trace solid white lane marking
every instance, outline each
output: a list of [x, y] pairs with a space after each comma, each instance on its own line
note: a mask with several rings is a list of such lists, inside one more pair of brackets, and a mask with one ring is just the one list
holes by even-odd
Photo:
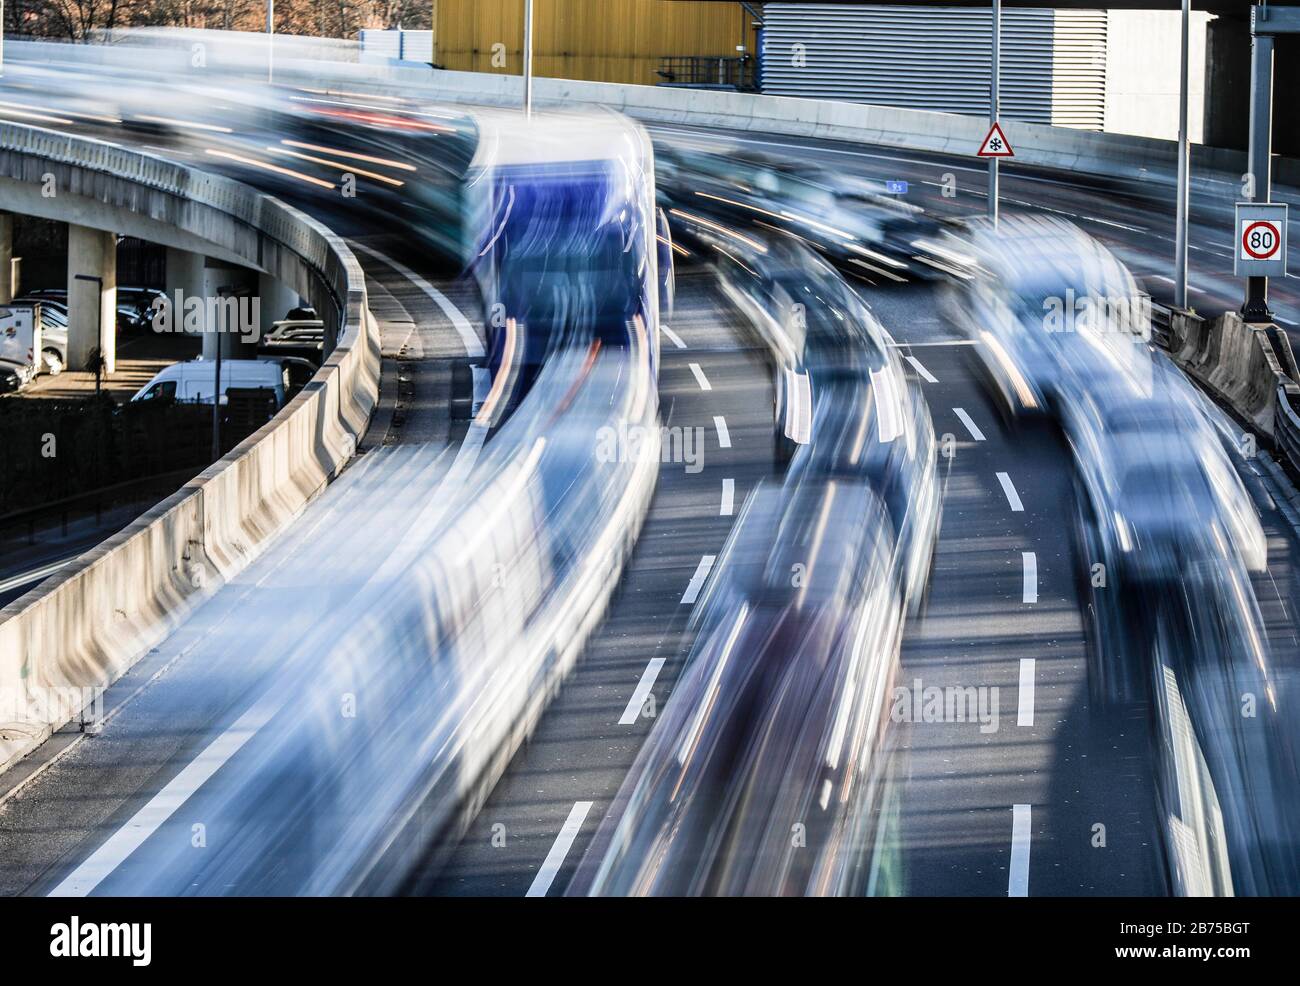
[[715, 415], [713, 419], [717, 433], [719, 444], [721, 448], [731, 448], [731, 443], [728, 427], [724, 417]]
[[932, 383], [937, 383], [938, 379], [932, 375], [929, 370], [914, 356], [908, 354], [905, 359], [925, 381]]
[[985, 435], [975, 423], [968, 413], [963, 408], [954, 408], [953, 411], [969, 432], [974, 440], [978, 442], [985, 440]]
[[1027, 603], [1034, 603], [1038, 602], [1037, 579], [1037, 571], [1036, 554], [1032, 552], [1022, 552], [1023, 576], [1023, 585], [1022, 602]]
[[681, 604], [693, 604], [697, 599], [707, 579], [716, 558], [714, 555], [703, 555], [681, 599]]
[[1011, 857], [1009, 870], [1008, 897], [1027, 897], [1030, 853], [1031, 825], [1031, 806], [1026, 804], [1013, 805], [1013, 823]]
[[49, 893], [53, 897], [81, 897], [89, 894], [156, 831], [246, 743], [277, 712], [278, 706], [264, 705], [252, 708], [209, 745], [126, 823]]
[[689, 365], [691, 371], [700, 387], [704, 391], [711, 391], [712, 387], [699, 364], [692, 362]]
[[526, 894], [527, 897], [544, 897], [550, 888], [593, 804], [589, 801], [581, 801], [575, 803]]
[[950, 339], [943, 340], [920, 342], [892, 342], [888, 344], [888, 348], [908, 348], [966, 346], [980, 345], [979, 340], [971, 339]]
[[1019, 663], [1018, 707], [1017, 712], [1017, 726], [1034, 726], [1035, 680], [1036, 659], [1024, 658]]
[[647, 665], [619, 721], [619, 725], [628, 725], [635, 724], [638, 719], [660, 671], [665, 663], [665, 658], [654, 658]]
[[734, 479], [730, 478], [726, 478], [722, 480], [722, 493], [720, 511], [720, 516], [732, 516], [734, 509]]
[[666, 324], [662, 323], [660, 325], [661, 332], [670, 339], [676, 348], [683, 349], [687, 348], [685, 341]]
[[416, 286], [434, 302], [451, 322], [461, 339], [467, 355], [471, 357], [484, 357], [485, 350], [477, 332], [464, 315], [445, 295], [425, 279], [404, 265], [374, 248], [349, 240], [349, 245], [354, 250], [368, 255], [388, 266]]
[[1007, 472], [998, 472], [996, 475], [1013, 512], [1022, 512], [1024, 508], [1019, 496]]

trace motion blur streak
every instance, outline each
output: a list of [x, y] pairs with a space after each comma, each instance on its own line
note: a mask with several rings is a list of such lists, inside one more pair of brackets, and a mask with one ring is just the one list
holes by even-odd
[[[118, 895], [398, 893], [466, 821], [465, 808], [481, 798], [548, 701], [601, 615], [644, 515], [658, 474], [658, 409], [645, 316], [658, 320], [654, 238], [653, 188], [647, 159], [599, 157], [557, 160], [555, 146], [530, 147], [517, 127], [507, 165], [500, 156], [483, 163], [482, 189], [516, 189], [521, 200], [539, 202], [538, 188], [558, 193], [571, 180], [608, 205], [591, 211], [514, 210], [501, 231], [491, 265], [477, 268], [486, 306], [532, 296], [503, 289], [549, 270], [533, 263], [561, 251], [566, 263], [546, 283], [552, 306], [510, 308], [519, 339], [534, 339], [542, 353], [527, 380], [518, 377], [492, 419], [493, 434], [479, 452], [486, 428], [476, 423], [457, 457], [426, 447], [373, 450], [324, 493], [313, 514], [346, 534], [302, 543], [239, 614], [201, 644], [216, 659], [237, 645], [264, 674], [243, 696], [243, 708], [268, 709], [198, 782], [165, 792], [142, 815], [152, 826], [93, 855], [56, 890]], [[598, 432], [622, 428], [645, 431], [644, 454], [611, 460], [599, 454]], [[577, 139], [590, 122], [537, 119], [562, 145], [591, 150]], [[643, 134], [628, 122], [609, 116], [599, 126], [634, 138], [609, 145], [650, 154]], [[191, 817], [223, 836], [196, 854], [186, 834]], [[319, 574], [327, 571], [344, 582], [323, 593]], [[605, 251], [641, 239], [643, 250]], [[609, 176], [604, 185], [573, 174]]]
[[[569, 893], [626, 895], [856, 895], [868, 892], [874, 872], [890, 686], [896, 678], [903, 621], [910, 594], [924, 584], [939, 523], [932, 430], [923, 401], [904, 381], [893, 341], [837, 274], [798, 243], [782, 234], [741, 260], [718, 248], [718, 275], [768, 346], [776, 380], [805, 379], [812, 395], [810, 439], [796, 447], [785, 484], [762, 483], [749, 498], [691, 620], [698, 633], [681, 679], [624, 784], [617, 803], [570, 886]], [[777, 434], [804, 432], [784, 425], [781, 404], [801, 402], [778, 397]], [[716, 230], [704, 222], [692, 234], [703, 242]]]
[[1230, 460], [1232, 428], [1162, 353], [1150, 348], [1150, 304], [1127, 271], [1107, 249], [1066, 221], [1009, 216], [997, 231], [975, 222], [966, 238], [979, 274], [950, 297], [949, 313], [981, 345], [974, 347], [1009, 419], [1048, 415], [1058, 422], [1073, 452], [1076, 471], [1076, 534], [1087, 569], [1080, 573], [1090, 640], [1089, 678], [1093, 699], [1102, 709], [1140, 702], [1153, 716], [1158, 799], [1164, 816], [1163, 846], [1174, 892], [1187, 895], [1300, 894], [1300, 734], [1294, 716], [1286, 715], [1249, 573], [1267, 571], [1266, 544], [1254, 506]]

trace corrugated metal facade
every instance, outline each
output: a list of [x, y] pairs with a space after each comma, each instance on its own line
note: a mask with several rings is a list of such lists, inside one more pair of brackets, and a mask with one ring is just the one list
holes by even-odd
[[[973, 115], [988, 115], [991, 12], [985, 9], [777, 3], [764, 4], [764, 36], [760, 56], [763, 91], [770, 94], [828, 98]], [[1102, 10], [1003, 9], [1000, 108], [1006, 118], [1093, 130], [1105, 128], [1107, 13]]]

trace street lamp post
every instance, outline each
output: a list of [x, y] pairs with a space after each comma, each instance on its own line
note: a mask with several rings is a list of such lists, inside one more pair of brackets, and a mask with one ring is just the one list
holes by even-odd
[[532, 113], [533, 89], [533, 0], [525, 0], [524, 19], [523, 83], [524, 91], [523, 96], [525, 115], [531, 117]]
[[[998, 123], [999, 109], [1001, 0], [993, 0], [992, 5], [991, 28], [990, 101], [990, 126]], [[995, 156], [989, 158], [987, 209], [988, 216], [995, 228], [998, 220], [999, 159]]]
[[1180, 309], [1187, 309], [1188, 216], [1189, 204], [1190, 154], [1188, 126], [1190, 0], [1182, 0], [1179, 121], [1176, 228], [1174, 303]]
[[269, 84], [273, 81], [273, 49], [274, 27], [274, 0], [267, 0], [266, 31], [268, 39], [268, 74], [267, 79]]

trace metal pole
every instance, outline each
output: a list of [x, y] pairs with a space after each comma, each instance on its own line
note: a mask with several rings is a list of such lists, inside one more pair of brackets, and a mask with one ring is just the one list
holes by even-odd
[[210, 330], [216, 332], [216, 356], [214, 378], [214, 386], [212, 424], [212, 462], [217, 461], [221, 456], [221, 419], [220, 386], [223, 340], [218, 326], [209, 326]]
[[268, 74], [267, 79], [270, 84], [273, 80], [273, 48], [274, 26], [274, 0], [267, 0], [266, 32], [268, 37]]
[[[991, 39], [990, 92], [990, 124], [997, 124], [999, 115], [1000, 36], [1001, 28], [1001, 0], [993, 0], [992, 5]], [[988, 179], [988, 216], [996, 228], [998, 220], [998, 180], [999, 158], [990, 156]]]
[[525, 0], [524, 40], [523, 63], [524, 91], [524, 109], [527, 116], [531, 117], [532, 112], [533, 90], [533, 0]]
[[1177, 185], [1174, 299], [1175, 306], [1181, 309], [1187, 309], [1188, 214], [1189, 204], [1190, 151], [1188, 125], [1190, 0], [1182, 0], [1180, 86], [1178, 165]]
[[[1251, 102], [1249, 128], [1248, 170], [1253, 189], [1252, 202], [1269, 203], [1271, 195], [1271, 149], [1274, 36], [1266, 34], [1252, 34]], [[1241, 312], [1246, 321], [1257, 322], [1273, 321], [1268, 305], [1268, 277], [1252, 276], [1247, 279], [1246, 297]]]

